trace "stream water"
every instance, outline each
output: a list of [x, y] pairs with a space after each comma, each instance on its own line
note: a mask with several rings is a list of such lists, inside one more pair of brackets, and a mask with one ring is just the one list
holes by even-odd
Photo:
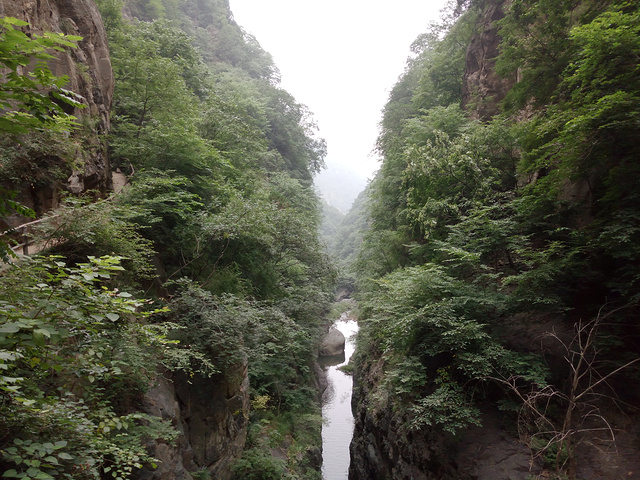
[[345, 312], [333, 326], [341, 331], [346, 338], [345, 355], [319, 358], [320, 364], [325, 370], [329, 385], [323, 396], [323, 406], [322, 410], [323, 420], [322, 434], [323, 452], [323, 466], [322, 471], [324, 480], [347, 480], [350, 460], [349, 447], [353, 432], [353, 417], [351, 407], [352, 377], [340, 371], [339, 367], [347, 364], [355, 349], [353, 335], [357, 332], [358, 328], [357, 322], [349, 317], [349, 312]]

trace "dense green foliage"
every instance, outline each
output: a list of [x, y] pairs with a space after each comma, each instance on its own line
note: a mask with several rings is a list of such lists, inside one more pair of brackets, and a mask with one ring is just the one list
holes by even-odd
[[0, 328], [0, 415], [3, 434], [1, 455], [5, 478], [51, 478], [98, 479], [111, 471], [115, 477], [124, 478], [147, 462], [152, 462], [140, 440], [158, 437], [170, 441], [177, 435], [172, 427], [156, 419], [128, 411], [128, 407], [144, 393], [158, 361], [162, 361], [162, 350], [171, 343], [165, 337], [171, 325], [148, 322], [151, 311], [140, 301], [110, 285], [114, 274], [122, 270], [119, 257], [89, 257], [89, 262], [67, 267], [62, 257], [34, 258], [4, 273], [0, 287], [0, 314], [2, 321]]
[[[136, 413], [143, 394], [152, 383], [157, 366], [203, 377], [224, 374], [225, 370], [247, 360], [257, 418], [287, 425], [298, 447], [290, 449], [290, 460], [278, 465], [277, 474], [317, 479], [317, 465], [304, 461], [307, 448], [319, 442], [318, 407], [312, 367], [313, 356], [335, 275], [318, 239], [319, 203], [311, 186], [313, 174], [322, 168], [326, 149], [306, 108], [278, 86], [278, 73], [269, 55], [233, 22], [227, 2], [179, 0], [143, 1], [98, 0], [107, 29], [116, 83], [109, 146], [112, 164], [131, 175], [130, 185], [113, 199], [96, 203], [72, 198], [38, 227], [37, 238], [59, 257], [12, 266], [0, 279], [3, 307], [0, 316], [1, 379], [0, 464], [11, 478], [129, 478], [155, 461], [146, 454], [145, 442], [156, 439], [171, 442], [178, 434], [169, 426]], [[44, 124], [40, 137], [28, 137], [37, 151], [54, 144], [57, 134], [52, 125]], [[135, 301], [124, 290], [137, 291], [140, 298], [158, 296], [156, 302], [167, 307], [148, 317], [149, 301]], [[246, 479], [256, 460], [250, 453], [236, 468]], [[16, 46], [25, 59], [45, 57], [43, 39], [42, 51]], [[262, 433], [271, 443], [290, 442], [275, 430]], [[46, 41], [68, 45], [69, 39], [45, 36]], [[45, 183], [52, 177], [46, 166], [40, 165]], [[5, 83], [2, 92], [20, 93]], [[136, 20], [129, 22], [122, 14], [123, 9]], [[121, 273], [116, 279], [108, 274], [112, 269]], [[8, 22], [5, 31], [18, 32]]]
[[[64, 51], [65, 48], [74, 48], [80, 37], [47, 32], [42, 35], [28, 36], [18, 29], [28, 24], [12, 17], [0, 18], [0, 68], [7, 69], [3, 80], [0, 84], [0, 106], [4, 111], [0, 119], [0, 132], [23, 133], [38, 128], [61, 131], [74, 121], [55, 100], [75, 106], [82, 105], [74, 98], [73, 93], [63, 89], [69, 78], [54, 76], [46, 62], [54, 58], [49, 52], [53, 50]], [[23, 70], [35, 60], [35, 65], [28, 73]]]
[[322, 232], [326, 245], [328, 251], [339, 265], [340, 283], [353, 288], [355, 275], [353, 269], [353, 265], [362, 242], [364, 233], [367, 228], [368, 220], [368, 216], [365, 207], [365, 203], [368, 197], [369, 190], [365, 188], [354, 201], [352, 207], [346, 215], [342, 215], [339, 211], [335, 212], [340, 215], [335, 217], [341, 220], [333, 225], [327, 222], [329, 217], [326, 211]]
[[[415, 426], [440, 424], [445, 430], [455, 431], [480, 419], [476, 401], [483, 399], [479, 386], [499, 378], [499, 383], [536, 389], [569, 373], [554, 364], [547, 379], [541, 361], [522, 353], [517, 331], [535, 331], [539, 318], [555, 318], [570, 336], [575, 322], [607, 315], [607, 325], [598, 328], [598, 348], [609, 353], [608, 364], [594, 362], [587, 368], [603, 376], [632, 360], [640, 332], [637, 317], [639, 295], [638, 206], [639, 191], [637, 162], [640, 71], [638, 64], [640, 12], [636, 1], [590, 2], [515, 0], [505, 7], [505, 17], [497, 23], [502, 42], [496, 68], [508, 78], [519, 77], [502, 103], [503, 114], [485, 122], [473, 121], [460, 105], [465, 52], [483, 2], [476, 2], [440, 37], [429, 33], [415, 42], [415, 55], [392, 92], [384, 113], [378, 147], [385, 160], [369, 191], [369, 227], [355, 265], [363, 314], [361, 349], [381, 353], [387, 369], [381, 398], [405, 412]], [[558, 451], [572, 451], [570, 427], [559, 417], [549, 421], [559, 433], [557, 446], [550, 433], [533, 432]], [[554, 408], [574, 410], [576, 398], [567, 393]], [[627, 380], [637, 387], [638, 373], [628, 372]], [[551, 387], [563, 391], [561, 382]]]
[[[215, 295], [230, 294], [268, 302], [304, 323], [316, 313], [331, 282], [331, 272], [318, 247], [317, 230], [319, 219], [317, 200], [310, 187], [311, 175], [321, 167], [324, 154], [323, 141], [313, 137], [313, 127], [306, 109], [279, 87], [269, 56], [232, 21], [223, 2], [184, 2], [151, 2], [165, 7], [156, 10], [141, 2], [126, 2], [132, 13], [146, 12], [133, 27], [120, 22], [109, 32], [116, 83], [112, 140], [113, 161], [133, 173], [131, 187], [118, 198], [128, 220], [143, 227], [140, 233], [151, 241], [159, 253], [167, 279], [188, 278]], [[259, 75], [247, 65], [249, 58], [266, 65]], [[235, 38], [235, 49], [228, 50], [221, 37]]]
[[[40, 227], [39, 238], [59, 256], [33, 259], [10, 267], [0, 277], [0, 462], [7, 478], [129, 478], [153, 462], [143, 446], [149, 440], [173, 441], [178, 432], [164, 423], [134, 412], [159, 367], [206, 377], [248, 361], [254, 411], [246, 455], [233, 467], [238, 478], [317, 478], [319, 473], [307, 446], [318, 442], [319, 424], [311, 361], [335, 275], [318, 240], [320, 208], [310, 184], [326, 153], [307, 109], [278, 86], [278, 72], [268, 54], [233, 22], [226, 0], [98, 0], [109, 36], [116, 83], [109, 145], [112, 163], [130, 175], [131, 185], [108, 202], [69, 201]], [[479, 27], [484, 2], [475, 2], [456, 20], [450, 18], [414, 42], [412, 58], [385, 107], [378, 149], [384, 160], [379, 174], [340, 226], [328, 225], [342, 239], [329, 246], [357, 276], [361, 313], [360, 358], [381, 354], [386, 375], [370, 399], [370, 408], [389, 407], [404, 416], [407, 429], [436, 428], [453, 433], [480, 421], [479, 401], [507, 406], [517, 400], [535, 407], [539, 398], [553, 398], [526, 425], [527, 435], [557, 467], [572, 475], [573, 431], [586, 401], [596, 400], [605, 384], [617, 390], [616, 372], [626, 369], [630, 400], [637, 400], [638, 373], [635, 369], [640, 291], [640, 197], [637, 160], [640, 101], [640, 9], [633, 1], [512, 0], [498, 24], [502, 47], [495, 67], [507, 78], [520, 78], [502, 102], [502, 114], [484, 122], [474, 121], [460, 103], [467, 45]], [[12, 180], [48, 184], [73, 163], [75, 149], [63, 131], [72, 125], [59, 102], [78, 106], [65, 84], [45, 67], [49, 48], [72, 48], [74, 38], [47, 34], [28, 38], [14, 19], [0, 23], [0, 65], [10, 71], [0, 88], [3, 176]], [[534, 346], [523, 347], [522, 337], [550, 318], [572, 340], [564, 343], [568, 363], [546, 365]], [[47, 158], [48, 148], [71, 163], [22, 165], [20, 158]], [[2, 190], [0, 213], [25, 212]], [[286, 462], [265, 453], [279, 448]], [[34, 59], [32, 74], [22, 71]]]

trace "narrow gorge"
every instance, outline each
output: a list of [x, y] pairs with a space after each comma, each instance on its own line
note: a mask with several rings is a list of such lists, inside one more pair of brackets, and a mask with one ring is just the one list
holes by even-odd
[[[272, 55], [235, 20], [229, 0], [0, 0], [0, 369], [0, 471], [2, 478], [98, 480], [423, 480], [640, 479], [640, 202], [638, 156], [640, 149], [640, 6], [630, 0], [475, 0], [451, 2], [411, 45], [404, 71], [388, 91], [375, 148], [381, 166], [358, 197], [340, 181], [314, 184], [330, 150], [310, 110], [285, 89]], [[352, 51], [371, 62], [365, 39]], [[25, 242], [38, 244], [38, 255], [23, 255]], [[126, 184], [114, 193], [113, 174]], [[333, 68], [319, 59], [318, 69]]]

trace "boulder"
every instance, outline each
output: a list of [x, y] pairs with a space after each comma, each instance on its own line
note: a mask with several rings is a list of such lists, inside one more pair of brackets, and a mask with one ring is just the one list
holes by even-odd
[[346, 340], [344, 335], [337, 329], [333, 328], [327, 333], [323, 339], [319, 354], [321, 356], [331, 356], [340, 355], [344, 353], [345, 345]]

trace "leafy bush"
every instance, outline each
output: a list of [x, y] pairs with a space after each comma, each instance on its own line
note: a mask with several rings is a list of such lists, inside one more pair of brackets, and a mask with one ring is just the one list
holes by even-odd
[[242, 479], [251, 480], [280, 480], [285, 478], [285, 473], [284, 466], [282, 461], [273, 457], [262, 449], [249, 449], [244, 451], [243, 456], [234, 463], [233, 470], [235, 476], [238, 480]]
[[189, 368], [205, 375], [222, 372], [236, 364], [248, 360], [253, 396], [268, 395], [278, 412], [282, 410], [307, 411], [315, 405], [315, 393], [310, 383], [311, 375], [310, 365], [314, 343], [312, 333], [299, 325], [279, 309], [260, 302], [248, 301], [229, 294], [217, 296], [187, 281], [180, 281], [181, 291], [172, 302], [171, 320], [180, 328], [172, 332], [172, 337], [180, 341], [180, 347], [187, 350], [193, 362]]
[[[5, 272], [0, 280], [0, 358], [0, 369], [4, 372], [0, 379], [0, 424], [5, 434], [1, 440], [2, 464], [8, 477], [97, 479], [110, 472], [116, 477], [127, 478], [145, 463], [154, 462], [145, 452], [144, 439], [151, 437], [176, 438], [173, 429], [159, 420], [135, 414], [127, 415], [115, 413], [122, 403], [133, 402], [145, 389], [163, 350], [172, 344], [165, 337], [167, 326], [145, 322], [154, 312], [146, 308], [146, 302], [134, 299], [130, 294], [107, 286], [114, 274], [121, 272], [120, 258], [104, 256], [100, 258], [90, 257], [88, 262], [67, 268], [61, 257], [29, 258]], [[124, 396], [117, 401], [105, 392], [105, 387], [124, 382], [130, 387], [136, 384], [136, 390], [123, 389]]]
[[444, 268], [433, 264], [426, 264], [397, 270], [379, 280], [378, 290], [369, 293], [364, 303], [367, 316], [362, 322], [362, 330], [369, 342], [373, 342], [385, 358], [385, 376], [381, 386], [393, 400], [393, 407], [409, 411], [413, 428], [436, 424], [453, 433], [468, 424], [478, 422], [479, 412], [472, 401], [475, 385], [486, 382], [488, 377], [499, 375], [503, 372], [516, 371], [528, 379], [542, 382], [544, 375], [539, 363], [528, 357], [524, 358], [503, 348], [487, 331], [481, 320], [498, 315], [504, 304], [501, 295], [481, 290], [447, 275]]
[[44, 221], [33, 229], [33, 241], [50, 252], [64, 256], [70, 262], [81, 262], [89, 256], [118, 255], [124, 267], [120, 274], [119, 282], [126, 282], [135, 287], [145, 280], [149, 280], [153, 273], [151, 258], [153, 253], [152, 244], [141, 235], [139, 227], [128, 219], [131, 215], [130, 211], [109, 201], [92, 202], [90, 198], [68, 197], [56, 211], [44, 216]]
[[[54, 50], [63, 51], [67, 48], [76, 48], [76, 44], [82, 37], [70, 36], [54, 32], [45, 32], [41, 35], [27, 35], [18, 29], [29, 23], [10, 17], [2, 17], [0, 21], [0, 65], [8, 70], [0, 87], [0, 108], [8, 110], [0, 116], [0, 132], [23, 133], [40, 128], [50, 130], [65, 131], [74, 124], [75, 117], [66, 113], [58, 101], [77, 108], [83, 108], [82, 104], [75, 99], [73, 93], [64, 88], [68, 82], [68, 76], [57, 77], [52, 74], [47, 62], [55, 57], [47, 51]], [[35, 62], [34, 68], [23, 73], [23, 67]]]

